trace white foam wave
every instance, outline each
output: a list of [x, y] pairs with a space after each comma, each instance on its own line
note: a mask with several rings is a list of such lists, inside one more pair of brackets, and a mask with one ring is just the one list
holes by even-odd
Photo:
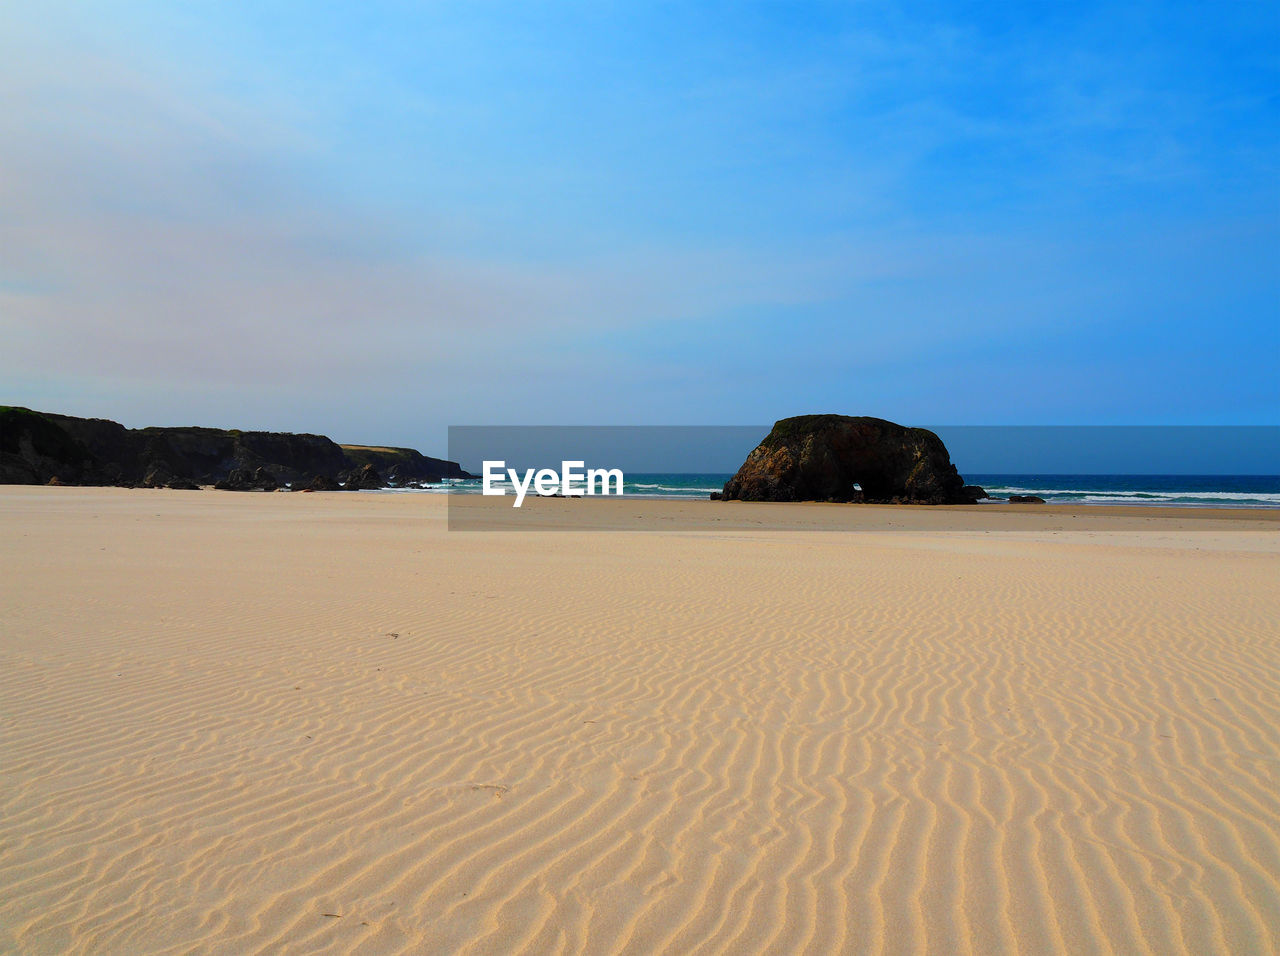
[[1280, 493], [1250, 492], [1170, 491], [1141, 490], [1059, 489], [1030, 488], [1007, 486], [992, 486], [987, 488], [988, 492], [1002, 495], [1015, 494], [1030, 494], [1042, 496], [1077, 496], [1088, 500], [1149, 501], [1181, 501], [1186, 500], [1263, 502], [1271, 504], [1280, 504]]

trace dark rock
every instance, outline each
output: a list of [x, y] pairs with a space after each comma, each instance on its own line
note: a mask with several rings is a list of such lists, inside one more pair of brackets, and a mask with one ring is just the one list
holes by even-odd
[[279, 482], [275, 475], [263, 467], [259, 467], [254, 471], [253, 480], [255, 486], [260, 489], [266, 491], [274, 491], [279, 489]]
[[710, 494], [710, 500], [715, 501], [723, 500], [723, 496], [722, 492], [716, 491], [711, 491]]
[[167, 465], [161, 464], [155, 464], [150, 466], [143, 478], [141, 483], [143, 487], [152, 488], [164, 488], [177, 479]]
[[961, 491], [961, 496], [975, 502], [982, 499], [987, 499], [990, 497], [985, 490], [981, 486], [971, 485], [964, 485]]
[[252, 471], [246, 468], [233, 469], [226, 478], [218, 482], [214, 486], [217, 490], [240, 491], [274, 491], [279, 487], [279, 483], [275, 476], [264, 468], [260, 467]]
[[780, 420], [724, 487], [723, 500], [770, 501], [817, 501], [928, 504], [970, 503], [973, 499], [963, 495], [964, 482], [956, 470], [942, 441], [930, 430], [907, 427], [876, 418], [835, 415], [809, 415]]
[[163, 487], [174, 490], [199, 490], [200, 486], [189, 478], [175, 473], [165, 465], [159, 464], [147, 473], [142, 483], [143, 487], [159, 488]]
[[75, 484], [92, 475], [97, 463], [90, 450], [45, 416], [25, 408], [0, 406], [0, 483], [17, 484], [45, 484], [56, 476], [61, 483]]
[[306, 484], [303, 490], [308, 491], [338, 491], [341, 487], [335, 479], [325, 475], [316, 475]]
[[376, 490], [385, 487], [385, 482], [376, 467], [372, 464], [365, 464], [346, 475], [344, 479], [344, 489], [349, 490]]
[[232, 470], [227, 476], [214, 484], [215, 490], [232, 491], [247, 491], [252, 490], [252, 476], [249, 470], [238, 468]]
[[1045, 499], [1035, 495], [1010, 495], [1008, 499], [1009, 503], [1040, 504], [1046, 504]]

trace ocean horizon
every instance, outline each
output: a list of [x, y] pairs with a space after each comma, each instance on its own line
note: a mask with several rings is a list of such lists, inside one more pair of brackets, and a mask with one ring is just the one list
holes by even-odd
[[[1014, 495], [1036, 495], [1054, 504], [1115, 505], [1167, 507], [1280, 508], [1280, 475], [1148, 475], [1126, 474], [1021, 474], [965, 473], [965, 483], [978, 485], [998, 500]], [[625, 497], [668, 499], [701, 499], [721, 489], [732, 473], [626, 472], [623, 493]], [[480, 494], [481, 483], [479, 478], [455, 480], [418, 489], [387, 489], [393, 491], [420, 491], [431, 493]]]

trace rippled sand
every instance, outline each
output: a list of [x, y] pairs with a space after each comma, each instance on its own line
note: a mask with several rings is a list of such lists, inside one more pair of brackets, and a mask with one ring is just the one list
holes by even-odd
[[[26, 952], [508, 952], [1267, 953], [1280, 942], [1280, 523], [1149, 514], [1136, 529], [1052, 511], [1014, 515], [946, 510], [755, 506], [766, 525], [906, 514], [901, 532], [447, 533], [442, 497], [380, 495], [286, 495], [1, 488], [0, 501], [0, 950]], [[722, 517], [711, 503], [644, 503], [647, 515]]]

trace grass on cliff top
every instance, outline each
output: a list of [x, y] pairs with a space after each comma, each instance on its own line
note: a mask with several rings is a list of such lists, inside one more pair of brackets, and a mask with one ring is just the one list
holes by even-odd
[[419, 453], [415, 449], [386, 446], [368, 446], [344, 444], [339, 446], [350, 460], [359, 464], [372, 464], [381, 468], [400, 462], [410, 465], [417, 461]]
[[407, 455], [413, 452], [413, 449], [385, 446], [368, 446], [348, 444], [340, 444], [340, 447], [345, 451], [369, 452], [390, 455]]

